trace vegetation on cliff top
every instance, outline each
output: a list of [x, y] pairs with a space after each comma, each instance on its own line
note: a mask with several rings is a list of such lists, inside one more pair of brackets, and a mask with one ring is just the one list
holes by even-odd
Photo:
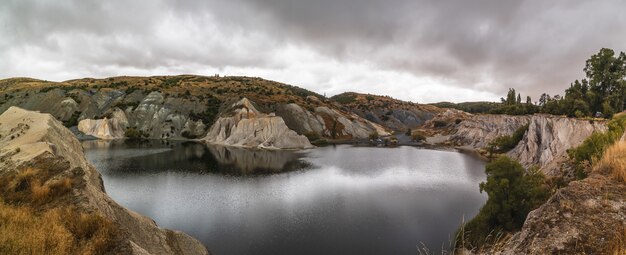
[[605, 132], [596, 132], [584, 140], [582, 144], [575, 148], [569, 150], [568, 153], [569, 157], [573, 160], [576, 172], [576, 177], [579, 179], [585, 178], [591, 169], [591, 166], [601, 159], [606, 149], [620, 139], [626, 129], [626, 114], [620, 114], [614, 116], [607, 124], [608, 130]]
[[613, 114], [624, 110], [626, 105], [626, 53], [622, 52], [617, 54], [611, 49], [602, 48], [598, 53], [591, 56], [586, 62], [583, 70], [586, 78], [574, 81], [566, 91], [564, 96], [558, 95], [551, 96], [545, 93], [541, 95], [538, 101], [533, 103], [530, 97], [522, 98], [520, 94], [516, 94], [515, 89], [509, 89], [506, 98], [502, 98], [500, 103], [486, 102], [469, 102], [456, 104], [448, 102], [435, 103], [434, 106], [452, 108], [472, 113], [485, 113], [518, 115], [531, 114], [538, 112], [559, 115], [566, 115], [570, 117], [611, 117]]

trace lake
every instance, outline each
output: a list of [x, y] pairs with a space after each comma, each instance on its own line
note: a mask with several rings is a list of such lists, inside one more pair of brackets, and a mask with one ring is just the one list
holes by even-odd
[[454, 151], [433, 150], [406, 146], [392, 148], [356, 147], [345, 145], [322, 147], [304, 151], [280, 151], [252, 150], [208, 145], [192, 142], [150, 140], [142, 142], [93, 140], [82, 142], [87, 158], [102, 175], [107, 193], [122, 206], [153, 218], [161, 227], [183, 231], [201, 241], [215, 254], [417, 254], [417, 247], [427, 246], [432, 250], [448, 249], [450, 241], [463, 219], [471, 219], [486, 201], [486, 195], [479, 192], [478, 184], [485, 179], [484, 162], [476, 157]]

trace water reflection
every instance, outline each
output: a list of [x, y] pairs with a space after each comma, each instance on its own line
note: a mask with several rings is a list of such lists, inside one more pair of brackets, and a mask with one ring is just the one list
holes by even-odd
[[[485, 201], [487, 196], [478, 192], [478, 183], [484, 179], [484, 163], [478, 159], [456, 152], [427, 150], [410, 147], [377, 148], [342, 146], [317, 148], [306, 152], [274, 151], [257, 151], [183, 143], [162, 144], [158, 142], [132, 144], [113, 142], [107, 145], [98, 142], [84, 144], [89, 159], [102, 173], [107, 192], [120, 204], [153, 218], [160, 226], [184, 231], [199, 239], [216, 254], [416, 254], [416, 245], [423, 243], [435, 250], [445, 247], [463, 218], [472, 218]], [[257, 174], [259, 173], [280, 172], [280, 174]]]
[[[135, 174], [156, 173], [165, 171], [188, 172], [198, 173], [207, 172], [238, 176], [257, 175], [286, 172], [308, 168], [312, 165], [305, 161], [301, 160], [302, 152], [287, 151], [252, 150], [240, 148], [220, 146], [194, 142], [182, 141], [170, 141], [148, 140], [139, 141], [127, 140], [115, 140], [111, 141], [97, 140], [83, 141], [83, 146], [90, 157], [103, 161], [116, 161], [114, 167], [105, 167], [111, 171], [107, 174]], [[122, 160], [126, 158], [133, 158], [133, 160]]]

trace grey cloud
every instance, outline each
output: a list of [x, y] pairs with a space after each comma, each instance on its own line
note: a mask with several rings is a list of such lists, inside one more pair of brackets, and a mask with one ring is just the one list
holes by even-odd
[[[204, 68], [225, 69], [231, 67], [285, 70], [304, 60], [284, 55], [289, 47], [311, 50], [330, 60], [350, 64], [366, 63], [375, 69], [445, 80], [447, 85], [467, 88], [477, 92], [505, 93], [508, 86], [535, 97], [543, 92], [561, 93], [573, 79], [581, 78], [584, 60], [604, 46], [626, 51], [626, 17], [622, 15], [626, 2], [618, 0], [588, 1], [573, 0], [534, 1], [482, 0], [472, 1], [398, 0], [394, 1], [372, 0], [241, 0], [219, 1], [215, 0], [165, 1], [79, 1], [9, 0], [0, 4], [0, 57], [4, 59], [16, 58], [25, 53], [37, 59], [58, 65], [57, 69], [79, 69], [79, 74], [125, 75], [114, 70], [196, 70]], [[350, 81], [356, 84], [333, 84], [333, 77], [317, 77], [321, 84], [310, 84], [309, 88], [343, 87], [347, 90], [366, 82], [351, 75]], [[0, 64], [7, 74], [0, 73], [4, 77], [28, 72], [7, 62]], [[319, 76], [336, 74], [317, 70]]]

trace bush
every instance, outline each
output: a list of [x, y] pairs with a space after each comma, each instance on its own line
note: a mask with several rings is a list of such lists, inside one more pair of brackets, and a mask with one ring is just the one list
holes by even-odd
[[426, 136], [424, 135], [425, 134], [419, 131], [416, 131], [412, 133], [411, 137], [413, 141], [422, 141], [426, 140]]
[[62, 122], [65, 127], [72, 127], [77, 125], [78, 123], [78, 119], [81, 113], [82, 112], [76, 111], [75, 111], [68, 120]]
[[620, 114], [622, 115], [617, 115], [607, 124], [608, 130], [605, 132], [595, 132], [590, 136], [584, 140], [582, 144], [575, 148], [569, 150], [568, 153], [569, 157], [573, 160], [575, 165], [576, 177], [579, 179], [585, 178], [590, 168], [595, 162], [601, 158], [605, 150], [616, 142], [624, 133], [626, 125], [626, 114]]
[[125, 132], [125, 137], [129, 139], [139, 139], [146, 138], [150, 135], [138, 129], [135, 127], [129, 127]]
[[435, 128], [440, 128], [445, 127], [449, 124], [445, 121], [440, 120], [436, 120], [432, 122], [434, 123], [433, 124]]
[[521, 228], [529, 212], [535, 209], [545, 202], [549, 196], [549, 189], [545, 182], [545, 178], [542, 173], [535, 169], [530, 169], [527, 171], [516, 161], [506, 156], [502, 156], [486, 165], [485, 171], [487, 175], [487, 181], [480, 184], [480, 191], [488, 193], [488, 199], [486, 203], [480, 210], [478, 215], [462, 227], [460, 231], [471, 233], [468, 235], [463, 234], [467, 239], [462, 242], [457, 242], [458, 246], [462, 243], [466, 244], [469, 249], [473, 248], [482, 247], [486, 239], [490, 234], [515, 231]]
[[379, 136], [377, 132], [373, 132], [369, 134], [369, 139], [373, 139], [372, 140], [380, 138], [379, 137]]
[[487, 150], [488, 150], [490, 154], [497, 153], [504, 153], [512, 149], [522, 140], [524, 135], [528, 129], [529, 125], [525, 125], [517, 129], [512, 135], [508, 136], [500, 136], [498, 137], [488, 144]]

